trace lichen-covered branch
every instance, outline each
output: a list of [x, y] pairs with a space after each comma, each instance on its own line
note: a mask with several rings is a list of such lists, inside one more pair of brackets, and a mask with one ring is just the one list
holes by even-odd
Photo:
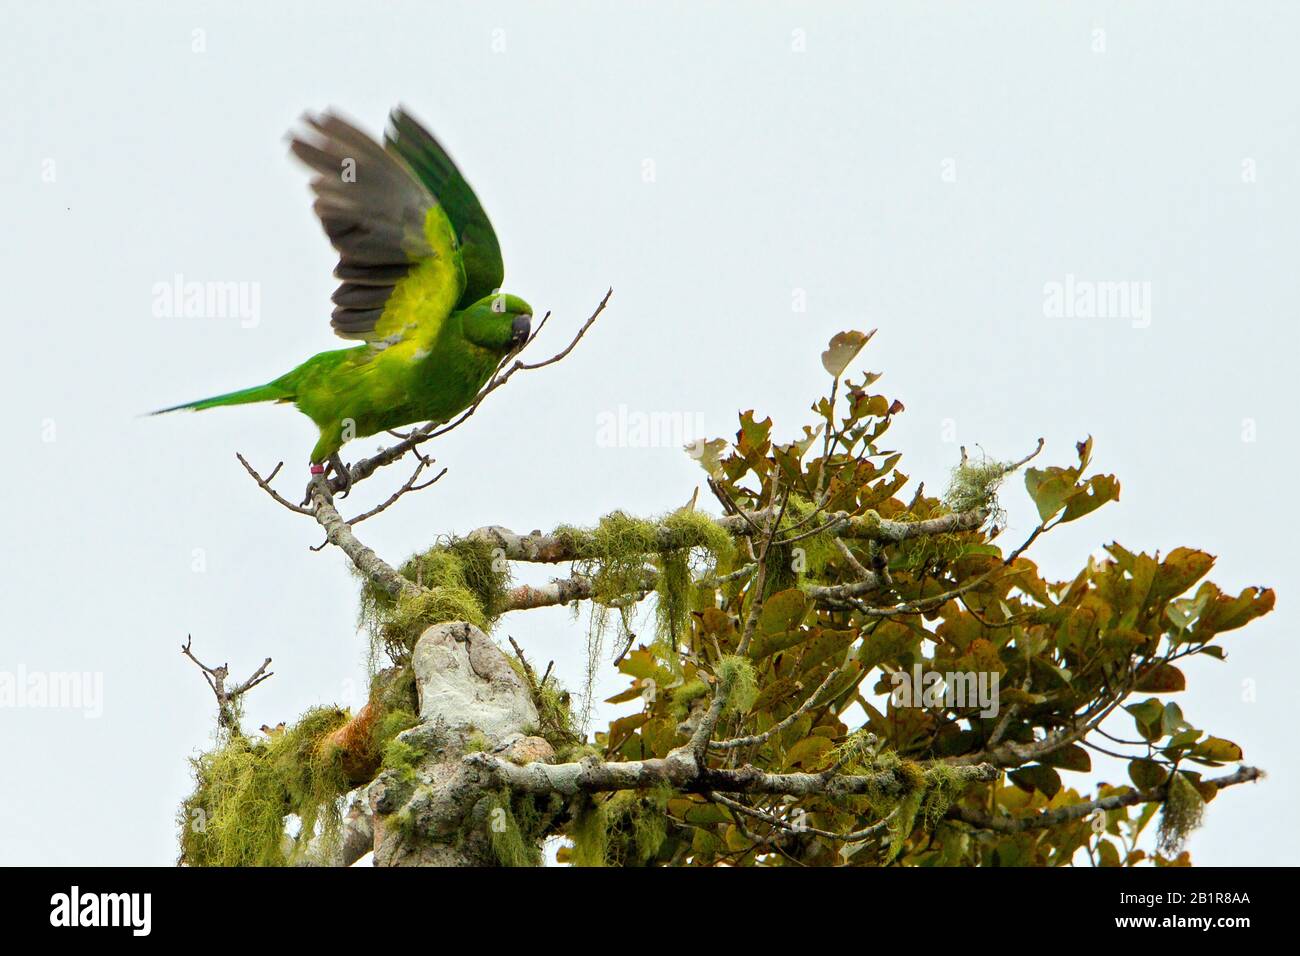
[[988, 762], [1000, 767], [1017, 767], [1042, 758], [1075, 742], [1097, 727], [1126, 697], [1128, 691], [1122, 690], [1102, 698], [1086, 711], [1067, 724], [1045, 735], [1042, 739], [1027, 743], [1008, 741], [982, 751], [953, 758], [949, 758], [947, 762], [957, 765]]
[[[575, 601], [591, 599], [595, 594], [596, 585], [591, 577], [575, 574], [567, 578], [556, 578], [541, 586], [519, 585], [508, 591], [502, 611], [524, 610], [568, 604]], [[658, 575], [652, 568], [646, 568], [644, 575], [638, 586], [627, 594], [628, 599], [639, 600], [654, 591]]]
[[[503, 786], [517, 792], [541, 795], [554, 793], [563, 796], [669, 786], [678, 791], [782, 795], [797, 797], [820, 796], [832, 798], [876, 793], [893, 797], [907, 790], [909, 782], [904, 774], [892, 769], [869, 774], [804, 773], [769, 773], [750, 766], [735, 768], [711, 768], [692, 760], [687, 747], [667, 757], [638, 761], [603, 762], [593, 757], [572, 763], [552, 764], [534, 762], [521, 766], [487, 753], [468, 754], [464, 761], [486, 774], [492, 785]], [[999, 770], [989, 764], [952, 768], [958, 779], [967, 783], [988, 782], [998, 778]]]
[[[976, 827], [1004, 833], [1016, 833], [1028, 830], [1049, 828], [1059, 824], [1084, 818], [1099, 810], [1104, 811], [1148, 803], [1163, 802], [1167, 795], [1168, 783], [1154, 790], [1140, 791], [1136, 790], [1125, 794], [1117, 794], [1071, 805], [1040, 811], [1027, 816], [993, 816], [983, 811], [956, 805], [949, 810], [949, 816]], [[1261, 779], [1265, 774], [1255, 767], [1242, 766], [1233, 773], [1204, 781], [1220, 790], [1232, 786]]]
[[341, 549], [364, 576], [387, 593], [395, 597], [407, 593], [419, 593], [416, 585], [405, 578], [356, 537], [351, 527], [341, 516], [334, 506], [329, 484], [322, 475], [313, 478], [309, 487], [312, 500], [315, 506], [313, 516], [325, 531], [328, 541]]
[[[988, 515], [982, 508], [933, 518], [914, 521], [900, 521], [880, 518], [872, 514], [856, 517], [842, 512], [826, 515], [824, 533], [844, 538], [874, 540], [883, 543], [895, 543], [918, 537], [940, 535], [978, 529]], [[501, 526], [486, 526], [470, 532], [468, 537], [488, 541], [508, 560], [532, 563], [557, 563], [581, 559], [584, 555], [572, 537], [537, 531], [519, 534]], [[654, 550], [662, 552], [678, 549], [691, 543], [689, 533], [665, 525], [657, 528]], [[720, 529], [734, 536], [749, 536], [755, 533], [749, 522], [739, 515], [712, 518]], [[773, 516], [768, 509], [747, 513], [754, 520], [764, 520]], [[860, 588], [863, 593], [877, 586], [873, 581], [872, 586]]]

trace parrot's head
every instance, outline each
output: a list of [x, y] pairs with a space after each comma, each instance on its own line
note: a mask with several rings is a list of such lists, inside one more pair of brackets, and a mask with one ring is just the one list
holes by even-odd
[[514, 350], [526, 342], [531, 330], [532, 307], [519, 297], [503, 293], [498, 293], [479, 300], [463, 312], [463, 327], [466, 337], [476, 345], [504, 355]]

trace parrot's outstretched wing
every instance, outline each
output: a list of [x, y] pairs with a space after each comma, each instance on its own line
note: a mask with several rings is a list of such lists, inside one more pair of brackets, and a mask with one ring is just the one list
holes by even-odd
[[390, 126], [385, 135], [385, 145], [410, 167], [429, 191], [442, 205], [456, 232], [462, 254], [467, 280], [460, 307], [464, 307], [499, 290], [503, 283], [504, 267], [496, 234], [476, 195], [446, 151], [432, 135], [400, 105], [390, 113]]
[[304, 116], [305, 129], [291, 138], [291, 151], [316, 173], [310, 184], [317, 198], [312, 206], [340, 257], [334, 275], [343, 281], [333, 295], [332, 328], [342, 338], [394, 342], [409, 339], [431, 344], [443, 322], [459, 302], [466, 287], [465, 270], [453, 227], [435, 196], [405, 163], [339, 115], [327, 112], [319, 116]]

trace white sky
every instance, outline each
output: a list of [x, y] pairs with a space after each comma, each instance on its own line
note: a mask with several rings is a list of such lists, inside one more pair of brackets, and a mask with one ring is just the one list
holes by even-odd
[[[1228, 661], [1194, 661], [1181, 705], [1192, 723], [1239, 742], [1270, 779], [1221, 794], [1189, 846], [1198, 863], [1294, 863], [1295, 747], [1295, 503], [1277, 493], [1295, 481], [1296, 223], [1300, 218], [1295, 6], [1277, 3], [537, 4], [23, 4], [0, 0], [0, 203], [10, 362], [1, 387], [9, 427], [0, 671], [102, 673], [103, 716], [64, 709], [0, 709], [0, 863], [167, 864], [175, 858], [173, 813], [189, 786], [186, 756], [208, 743], [214, 707], [199, 673], [177, 652], [188, 631], [200, 656], [244, 674], [269, 654], [277, 674], [249, 698], [248, 726], [290, 720], [317, 702], [357, 703], [364, 683], [354, 583], [339, 552], [310, 553], [319, 530], [266, 500], [233, 460], [236, 449], [264, 468], [286, 458], [286, 492], [298, 491], [315, 430], [290, 408], [255, 407], [149, 420], [141, 411], [264, 381], [337, 342], [327, 330], [333, 256], [310, 211], [305, 173], [287, 158], [283, 135], [303, 109], [336, 105], [377, 133], [390, 106], [403, 101], [444, 140], [482, 197], [503, 243], [509, 288], [555, 316], [538, 353], [563, 344], [610, 284], [616, 297], [588, 340], [562, 365], [519, 379], [435, 450], [450, 471], [439, 485], [362, 528], [367, 542], [394, 562], [442, 534], [494, 523], [525, 530], [592, 521], [616, 507], [651, 515], [685, 503], [703, 473], [675, 447], [609, 448], [596, 441], [600, 414], [675, 413], [730, 435], [738, 408], [758, 407], [792, 437], [824, 385], [817, 356], [834, 330], [879, 327], [864, 361], [908, 408], [890, 434], [913, 478], [941, 488], [961, 443], [1017, 458], [1046, 437], [1045, 461], [1068, 464], [1075, 440], [1094, 434], [1097, 466], [1123, 480], [1123, 500], [1045, 539], [1033, 552], [1049, 574], [1064, 577], [1112, 538], [1136, 551], [1195, 544], [1221, 556], [1212, 578], [1231, 593], [1254, 583], [1278, 587], [1279, 611], [1225, 639]], [[1151, 321], [1046, 317], [1043, 285], [1066, 278], [1150, 283]], [[259, 294], [258, 319], [155, 317], [154, 286], [184, 279], [246, 283]], [[500, 628], [577, 685], [585, 628], [560, 609], [509, 617]], [[1016, 542], [1033, 524], [1019, 480], [1004, 495]], [[1124, 775], [1100, 764], [1078, 787]], [[382, 494], [376, 479], [355, 504]], [[607, 693], [625, 685], [607, 668]]]

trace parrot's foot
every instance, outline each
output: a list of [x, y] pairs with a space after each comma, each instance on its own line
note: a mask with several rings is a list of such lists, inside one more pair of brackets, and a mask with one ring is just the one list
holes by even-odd
[[343, 481], [341, 498], [346, 498], [350, 492], [353, 483], [351, 474], [350, 467], [345, 464], [337, 452], [330, 456], [329, 463], [334, 472]]
[[310, 464], [310, 469], [311, 478], [306, 489], [304, 498], [299, 506], [306, 507], [312, 502], [313, 494], [313, 490], [318, 480], [323, 481], [326, 470], [326, 466], [314, 462]]
[[327, 482], [327, 474], [332, 470], [341, 480], [342, 486], [340, 498], [346, 498], [350, 492], [353, 482], [349, 466], [344, 463], [336, 452], [328, 459], [326, 464], [311, 462], [310, 469], [311, 476], [302, 506], [308, 505], [312, 499], [312, 490], [318, 481]]

